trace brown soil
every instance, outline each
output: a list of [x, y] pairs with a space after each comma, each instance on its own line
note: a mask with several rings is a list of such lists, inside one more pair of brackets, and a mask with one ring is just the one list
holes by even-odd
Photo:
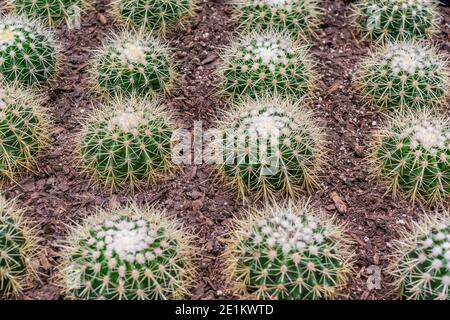
[[[348, 23], [348, 2], [341, 0], [324, 0], [326, 14], [318, 36], [313, 42], [311, 50], [318, 63], [318, 70], [322, 77], [319, 82], [318, 97], [313, 105], [317, 119], [329, 135], [331, 166], [320, 184], [320, 189], [311, 195], [314, 206], [324, 208], [328, 214], [348, 223], [357, 254], [356, 273], [344, 293], [343, 299], [392, 299], [388, 286], [389, 278], [383, 273], [382, 289], [369, 291], [366, 286], [368, 265], [386, 267], [391, 243], [398, 235], [398, 228], [419, 216], [424, 209], [402, 198], [392, 199], [378, 183], [369, 178], [364, 158], [371, 134], [383, 119], [382, 114], [364, 109], [352, 91], [352, 75], [360, 58], [367, 52], [368, 43], [358, 41]], [[21, 206], [27, 207], [26, 215], [38, 223], [45, 252], [40, 256], [41, 274], [40, 280], [20, 298], [31, 299], [56, 299], [62, 298], [54, 280], [55, 270], [59, 257], [57, 244], [66, 234], [67, 226], [89, 214], [97, 207], [126, 202], [129, 195], [122, 191], [112, 193], [81, 176], [73, 163], [73, 137], [79, 128], [81, 119], [98, 105], [99, 99], [91, 94], [86, 86], [87, 73], [92, 52], [115, 29], [107, 12], [108, 0], [95, 0], [87, 13], [83, 15], [82, 26], [79, 30], [69, 30], [65, 27], [58, 28], [57, 36], [62, 44], [66, 58], [61, 78], [50, 90], [47, 97], [48, 107], [53, 117], [55, 130], [52, 136], [50, 148], [39, 161], [39, 169], [23, 177], [18, 183], [5, 186], [3, 192], [7, 198], [17, 198]], [[198, 283], [191, 293], [191, 299], [229, 299], [233, 297], [224, 285], [225, 281], [219, 257], [224, 249], [220, 239], [227, 236], [227, 225], [233, 216], [238, 216], [241, 210], [253, 204], [243, 204], [237, 197], [212, 181], [212, 168], [205, 165], [186, 166], [163, 182], [132, 196], [137, 202], [158, 204], [193, 228], [200, 238], [199, 271]], [[164, 102], [174, 114], [179, 126], [192, 129], [194, 121], [202, 120], [204, 129], [214, 126], [214, 120], [227, 105], [215, 96], [214, 77], [213, 73], [219, 61], [218, 53], [230, 40], [235, 29], [230, 20], [231, 9], [222, 0], [202, 1], [197, 16], [186, 29], [167, 38], [179, 63], [181, 77], [172, 96]], [[435, 44], [443, 51], [450, 51], [450, 8], [440, 7], [444, 17], [441, 34]]]

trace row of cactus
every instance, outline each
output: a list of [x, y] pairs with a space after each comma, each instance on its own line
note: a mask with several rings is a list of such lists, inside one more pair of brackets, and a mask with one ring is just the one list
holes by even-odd
[[[196, 281], [195, 253], [193, 243], [195, 238], [190, 230], [155, 207], [143, 207], [131, 204], [97, 212], [72, 228], [63, 243], [57, 281], [67, 299], [121, 299], [132, 300], [179, 299], [187, 296]], [[223, 241], [226, 247], [223, 257], [224, 270], [231, 292], [240, 298], [261, 299], [332, 299], [340, 296], [349, 279], [354, 273], [354, 256], [351, 239], [347, 234], [347, 227], [307, 204], [286, 203], [282, 205], [273, 205], [249, 211], [242, 220], [235, 219], [232, 223], [230, 236]], [[445, 212], [432, 218], [426, 217], [420, 222], [414, 224], [412, 230], [403, 232], [400, 239], [396, 241], [388, 270], [393, 280], [391, 288], [402, 299], [449, 299], [450, 227], [449, 214]], [[37, 231], [24, 222], [21, 212], [15, 203], [1, 197], [0, 202], [0, 296], [17, 296], [29, 287], [37, 277], [39, 249]]]

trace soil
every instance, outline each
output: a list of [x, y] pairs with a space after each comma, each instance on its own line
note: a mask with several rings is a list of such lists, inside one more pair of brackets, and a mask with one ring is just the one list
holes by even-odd
[[[385, 194], [386, 190], [368, 176], [367, 167], [364, 159], [372, 132], [381, 124], [385, 116], [377, 112], [365, 109], [352, 90], [352, 76], [358, 62], [367, 52], [369, 44], [358, 40], [349, 23], [349, 1], [325, 0], [323, 6], [326, 12], [318, 36], [312, 43], [311, 52], [318, 63], [317, 70], [321, 76], [318, 84], [317, 97], [313, 106], [316, 118], [328, 134], [331, 164], [318, 189], [310, 195], [312, 204], [348, 224], [351, 235], [355, 239], [356, 261], [356, 275], [350, 280], [342, 299], [394, 299], [389, 289], [390, 277], [382, 272], [381, 289], [369, 290], [366, 283], [369, 276], [367, 269], [370, 265], [378, 265], [382, 270], [387, 266], [392, 241], [398, 237], [398, 229], [419, 216], [426, 209], [400, 196], [395, 199]], [[68, 226], [80, 221], [99, 207], [107, 207], [117, 203], [126, 203], [131, 196], [124, 191], [111, 192], [81, 176], [73, 161], [73, 138], [80, 128], [80, 121], [101, 103], [98, 98], [87, 89], [87, 73], [94, 50], [113, 32], [118, 30], [107, 10], [108, 0], [95, 0], [83, 16], [81, 29], [69, 30], [64, 25], [55, 30], [66, 57], [61, 77], [47, 93], [46, 101], [53, 119], [54, 130], [49, 148], [39, 161], [39, 168], [19, 179], [18, 183], [4, 186], [2, 192], [8, 199], [16, 197], [20, 206], [27, 208], [26, 216], [38, 224], [44, 250], [40, 257], [40, 280], [19, 299], [62, 299], [60, 291], [55, 284], [55, 270], [59, 257], [58, 242], [66, 235]], [[198, 234], [200, 249], [198, 260], [199, 274], [198, 283], [190, 292], [191, 299], [232, 299], [232, 295], [227, 287], [220, 257], [224, 249], [221, 239], [227, 236], [228, 224], [234, 216], [238, 217], [244, 208], [260, 203], [243, 203], [236, 194], [213, 182], [213, 169], [210, 165], [186, 165], [162, 182], [132, 196], [138, 203], [155, 203], [166, 209], [171, 216], [178, 217]], [[214, 120], [229, 106], [216, 94], [214, 71], [220, 61], [218, 55], [236, 33], [236, 26], [230, 21], [231, 7], [222, 0], [201, 1], [197, 15], [185, 29], [166, 37], [179, 64], [180, 77], [174, 91], [164, 103], [175, 115], [177, 125], [192, 130], [195, 121], [203, 121], [203, 129], [214, 127]], [[441, 34], [435, 38], [435, 45], [444, 52], [450, 52], [450, 7], [439, 7], [443, 17]]]

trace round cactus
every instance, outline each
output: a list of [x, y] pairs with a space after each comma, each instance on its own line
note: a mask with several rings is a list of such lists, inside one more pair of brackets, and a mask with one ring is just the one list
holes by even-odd
[[274, 98], [265, 98], [259, 101], [249, 101], [236, 106], [236, 110], [228, 115], [223, 125], [223, 136], [215, 142], [223, 157], [219, 170], [225, 180], [231, 182], [233, 186], [237, 187], [243, 197], [249, 194], [270, 199], [278, 190], [293, 196], [299, 188], [309, 189], [315, 185], [317, 175], [324, 161], [324, 137], [322, 131], [316, 126], [311, 117], [311, 113], [300, 105]]
[[230, 237], [227, 241], [227, 248], [225, 253], [226, 271], [228, 278], [232, 279], [235, 293], [241, 298], [262, 299], [320, 299], [335, 298], [346, 283], [347, 277], [351, 272], [353, 255], [349, 248], [349, 239], [344, 235], [343, 227], [321, 213], [317, 212], [307, 205], [295, 205], [290, 203], [287, 205], [266, 207], [261, 210], [252, 210], [244, 220], [236, 220]]
[[11, 295], [15, 296], [21, 293], [24, 289], [28, 287], [36, 275], [34, 261], [38, 252], [37, 239], [33, 231], [23, 219], [21, 211], [17, 209], [15, 203], [7, 200], [2, 196], [0, 196], [0, 296], [7, 296]]
[[433, 0], [361, 0], [354, 5], [353, 21], [356, 28], [364, 38], [379, 42], [383, 42], [387, 40], [428, 39], [438, 30], [439, 16], [437, 12], [437, 1]]
[[17, 174], [20, 174], [30, 169], [35, 165], [37, 156], [47, 142], [48, 122], [44, 115], [45, 110], [39, 105], [39, 98], [14, 87], [4, 86], [0, 88], [0, 146], [1, 150], [0, 157], [0, 181], [13, 180]]
[[115, 0], [113, 3], [113, 13], [116, 19], [127, 26], [132, 28], [153, 31], [164, 34], [169, 31], [183, 25], [194, 13], [197, 0], [136, 0], [132, 1], [126, 0]]
[[449, 70], [446, 64], [447, 59], [438, 54], [434, 49], [425, 45], [405, 42], [389, 44], [373, 52], [364, 60], [357, 76], [358, 90], [369, 105], [393, 111], [402, 111], [406, 109], [418, 109], [441, 106], [447, 102], [450, 89]]
[[108, 211], [101, 211], [85, 220], [83, 224], [73, 229], [65, 243], [62, 263], [60, 267], [60, 275], [61, 283], [67, 297], [75, 299], [104, 299], [113, 300], [120, 299], [133, 300], [178, 299], [184, 297], [191, 286], [195, 271], [192, 264], [192, 238], [180, 224], [167, 218], [163, 212], [151, 207], [141, 208], [133, 205]]
[[0, 80], [10, 83], [18, 83], [23, 86], [40, 85], [47, 85], [57, 74], [58, 49], [50, 33], [45, 30], [36, 22], [16, 17], [9, 16], [4, 18], [0, 22]]
[[235, 99], [243, 97], [256, 97], [262, 94], [276, 94], [282, 97], [291, 97], [298, 99], [311, 93], [315, 77], [311, 60], [305, 47], [298, 44], [289, 37], [274, 33], [264, 33], [262, 34], [251, 34], [235, 42], [223, 55], [223, 62], [219, 69], [219, 73], [222, 80], [222, 87], [225, 94]]
[[394, 278], [394, 285], [401, 298], [423, 300], [432, 300], [437, 299], [450, 300], [450, 221], [448, 213], [444, 211], [444, 214], [439, 214], [433, 218], [427, 217], [419, 223], [414, 223], [411, 231], [404, 231], [401, 239], [396, 242], [393, 262], [389, 266], [388, 271]]
[[112, 96], [117, 95], [126, 95], [153, 96], [167, 92], [174, 79], [174, 71], [172, 62], [167, 49], [154, 38], [140, 34], [135, 34], [125, 33], [107, 42], [107, 44], [98, 52], [93, 71], [93, 84], [99, 91], [107, 93]]
[[158, 107], [156, 102], [150, 102], [133, 98], [123, 99], [118, 99], [113, 103], [103, 107], [84, 124], [79, 137], [79, 152], [84, 169], [113, 188], [117, 186], [129, 186], [133, 192], [135, 187], [139, 187], [154, 182], [159, 175], [170, 167], [172, 125], [168, 121], [168, 114]]
[[256, 29], [263, 30], [274, 30], [280, 32], [289, 32], [304, 39], [314, 34], [320, 23], [320, 17], [321, 13], [318, 4], [318, 0], [243, 0], [238, 2], [235, 13], [236, 20], [240, 23], [242, 28], [247, 31], [252, 31]]
[[431, 203], [442, 201], [450, 195], [450, 127], [447, 119], [437, 117], [425, 112], [400, 116], [393, 120], [376, 134], [370, 158], [371, 169], [375, 175], [385, 182], [394, 195], [400, 190], [406, 192], [413, 200], [418, 199]]
[[8, 6], [18, 14], [32, 18], [38, 19], [51, 26], [56, 25], [63, 21], [68, 21], [71, 17], [79, 19], [80, 12], [86, 6], [85, 0], [7, 0]]

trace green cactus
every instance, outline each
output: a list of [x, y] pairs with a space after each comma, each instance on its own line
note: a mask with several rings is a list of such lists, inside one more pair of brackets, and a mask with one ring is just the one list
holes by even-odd
[[448, 120], [425, 112], [399, 116], [390, 122], [375, 135], [369, 162], [372, 173], [386, 183], [389, 190], [395, 194], [400, 190], [404, 192], [414, 200], [418, 199], [430, 203], [438, 203], [445, 200], [450, 194], [450, 129]]
[[345, 285], [348, 277], [351, 273], [353, 254], [349, 248], [350, 240], [344, 235], [344, 228], [332, 219], [306, 205], [296, 205], [290, 203], [280, 206], [276, 205], [265, 207], [260, 210], [252, 209], [243, 220], [235, 220], [230, 238], [226, 240], [227, 246], [224, 256], [226, 265], [226, 272], [227, 278], [232, 279], [232, 286], [236, 294], [241, 298], [248, 299], [327, 299], [336, 297]]
[[440, 107], [448, 101], [450, 86], [449, 69], [446, 64], [447, 59], [442, 56], [433, 48], [426, 45], [409, 42], [388, 44], [373, 52], [363, 61], [357, 76], [357, 88], [363, 98], [369, 105], [393, 111], [403, 111], [407, 109], [418, 109]]
[[52, 34], [42, 28], [37, 22], [17, 17], [9, 16], [3, 18], [0, 24], [0, 80], [9, 83], [18, 83], [23, 86], [37, 86], [48, 85], [51, 80], [57, 75], [58, 48], [53, 39]]
[[6, 0], [9, 8], [18, 14], [26, 16], [30, 18], [41, 20], [44, 23], [51, 26], [55, 26], [64, 21], [68, 22], [72, 15], [79, 15], [74, 18], [80, 18], [81, 11], [85, 8], [86, 4], [85, 0]]
[[97, 54], [92, 72], [93, 86], [98, 88], [99, 92], [105, 92], [112, 96], [117, 95], [122, 95], [129, 96], [134, 94], [141, 96], [153, 96], [168, 92], [171, 85], [175, 77], [175, 73], [172, 61], [167, 48], [154, 38], [141, 34], [124, 33], [109, 40], [107, 43]]
[[163, 34], [184, 25], [187, 20], [192, 17], [196, 8], [197, 0], [136, 0], [132, 1], [126, 0], [115, 0], [113, 3], [113, 14], [117, 21], [128, 27], [144, 30], [153, 31]]
[[361, 0], [353, 6], [353, 23], [355, 27], [364, 38], [370, 40], [378, 42], [382, 42], [389, 40], [429, 39], [438, 29], [440, 18], [437, 11], [437, 1], [433, 0]]
[[310, 35], [314, 35], [320, 23], [320, 17], [322, 14], [318, 4], [318, 0], [241, 0], [236, 7], [234, 17], [245, 31], [252, 31], [256, 29], [267, 31], [289, 32], [303, 39], [307, 39]]
[[192, 285], [193, 279], [196, 273], [192, 263], [192, 236], [177, 222], [166, 217], [164, 211], [149, 207], [142, 208], [133, 204], [128, 206], [107, 211], [100, 211], [92, 217], [88, 217], [81, 225], [73, 229], [65, 243], [62, 262], [59, 273], [62, 286], [67, 297], [73, 299], [144, 300], [167, 299], [179, 299], [185, 296]]
[[316, 178], [324, 162], [325, 140], [321, 129], [317, 127], [311, 117], [311, 113], [300, 104], [276, 98], [265, 97], [258, 101], [248, 101], [236, 106], [234, 111], [226, 116], [222, 126], [223, 137], [215, 141], [214, 146], [223, 157], [220, 162], [219, 171], [223, 179], [239, 190], [241, 196], [251, 195], [257, 198], [271, 198], [278, 192], [293, 196], [301, 187], [309, 190], [316, 185]]
[[411, 231], [404, 231], [400, 239], [395, 242], [395, 248], [392, 261], [388, 269], [388, 273], [394, 277], [394, 285], [396, 293], [402, 298], [408, 299], [425, 300], [450, 300], [450, 219], [447, 211], [443, 213], [439, 213], [434, 217], [426, 216], [423, 220], [418, 223], [414, 223]]
[[298, 44], [287, 36], [275, 33], [249, 34], [235, 42], [223, 55], [223, 60], [218, 72], [221, 79], [224, 94], [236, 99], [244, 97], [257, 97], [263, 94], [276, 94], [282, 97], [292, 97], [297, 100], [311, 93], [316, 76], [313, 70], [313, 64], [305, 47]]
[[0, 89], [0, 182], [12, 180], [19, 174], [23, 173], [35, 166], [36, 162], [36, 158], [47, 142], [48, 126], [48, 121], [44, 115], [45, 109], [41, 107], [39, 98], [18, 88], [3, 85]]
[[136, 188], [152, 183], [165, 171], [170, 170], [171, 142], [172, 127], [168, 115], [159, 107], [157, 102], [151, 102], [130, 97], [130, 99], [117, 98], [115, 102], [104, 106], [85, 123], [78, 138], [79, 150], [83, 169], [113, 188], [120, 186], [129, 187], [132, 191]]
[[36, 276], [35, 260], [38, 252], [37, 238], [33, 229], [29, 227], [22, 217], [22, 212], [16, 208], [16, 204], [12, 201], [8, 201], [2, 196], [0, 196], [0, 296], [16, 296], [22, 293], [23, 290], [28, 287]]

